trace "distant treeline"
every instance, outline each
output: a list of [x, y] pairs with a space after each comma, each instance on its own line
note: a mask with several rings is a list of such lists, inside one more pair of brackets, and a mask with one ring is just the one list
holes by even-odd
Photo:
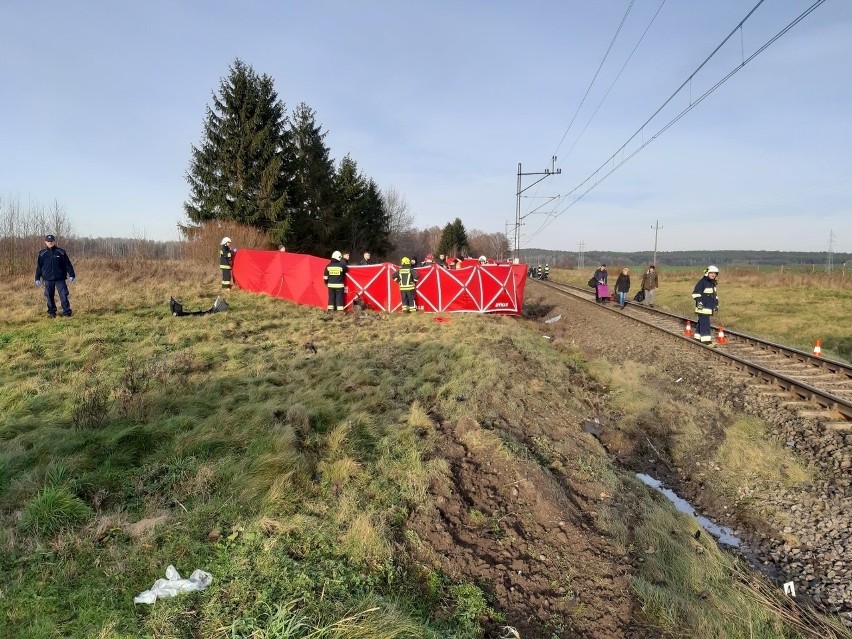
[[[736, 250], [722, 250], [720, 251], [685, 251], [657, 252], [657, 266], [705, 266], [711, 264], [720, 266], [792, 266], [826, 268], [829, 256], [827, 252], [766, 251]], [[559, 251], [550, 251], [532, 248], [522, 250], [522, 260], [530, 264], [546, 263], [565, 268], [576, 268], [581, 265], [585, 268], [594, 268], [603, 262], [610, 266], [624, 266], [631, 267], [649, 265], [653, 260], [653, 253], [649, 251], [635, 252], [614, 252], [594, 251], [584, 252], [580, 257], [577, 252]], [[842, 268], [846, 265], [852, 266], [852, 253], [832, 253], [831, 262], [835, 268]]]

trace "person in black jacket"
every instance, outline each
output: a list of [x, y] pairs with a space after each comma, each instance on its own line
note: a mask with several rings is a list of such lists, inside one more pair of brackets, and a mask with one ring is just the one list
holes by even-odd
[[236, 249], [231, 248], [232, 239], [228, 237], [223, 237], [221, 243], [219, 255], [221, 276], [221, 287], [224, 289], [230, 289], [232, 284], [232, 274], [233, 262]]
[[703, 344], [710, 347], [714, 347], [711, 330], [711, 319], [714, 313], [718, 311], [719, 305], [717, 287], [717, 280], [719, 272], [718, 266], [710, 265], [695, 286], [692, 295], [695, 305], [695, 312], [698, 317], [698, 328], [693, 336]]
[[398, 283], [400, 288], [403, 312], [416, 312], [417, 308], [416, 301], [416, 294], [415, 290], [418, 279], [417, 273], [414, 269], [411, 258], [406, 257], [402, 257], [399, 270], [393, 276], [393, 280]]
[[333, 251], [331, 262], [325, 267], [323, 279], [328, 289], [328, 301], [327, 312], [338, 311], [343, 311], [345, 308], [345, 298], [344, 291], [346, 275], [348, 268], [340, 251]]
[[618, 302], [621, 309], [625, 307], [626, 303], [627, 293], [629, 292], [631, 284], [629, 274], [629, 268], [624, 268], [617, 278], [615, 286], [615, 290], [618, 296]]
[[606, 264], [602, 263], [598, 269], [594, 272], [593, 277], [596, 283], [595, 289], [596, 293], [596, 302], [601, 303], [605, 302], [608, 298], [604, 298], [600, 297], [600, 290], [598, 285], [607, 285], [608, 273], [606, 268]]
[[35, 274], [35, 283], [37, 287], [44, 283], [44, 293], [47, 300], [47, 313], [50, 318], [55, 318], [57, 311], [54, 292], [58, 290], [63, 316], [69, 317], [72, 315], [66, 278], [73, 283], [75, 279], [75, 272], [70, 259], [65, 251], [55, 245], [55, 236], [50, 234], [45, 236], [45, 248], [40, 251], [37, 258], [37, 264]]

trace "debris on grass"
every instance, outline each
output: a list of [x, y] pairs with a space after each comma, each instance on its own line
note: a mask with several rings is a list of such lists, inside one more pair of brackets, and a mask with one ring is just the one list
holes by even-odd
[[166, 570], [166, 579], [159, 579], [155, 581], [151, 589], [144, 591], [134, 598], [134, 604], [152, 604], [159, 598], [170, 598], [182, 593], [205, 590], [212, 582], [212, 575], [199, 569], [195, 570], [188, 579], [183, 579], [173, 565], [169, 565]]

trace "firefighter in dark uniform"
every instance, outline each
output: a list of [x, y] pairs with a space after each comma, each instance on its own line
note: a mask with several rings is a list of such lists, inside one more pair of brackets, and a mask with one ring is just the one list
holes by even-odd
[[403, 257], [400, 263], [401, 265], [398, 271], [394, 274], [393, 279], [399, 284], [402, 300], [402, 312], [416, 312], [417, 308], [416, 303], [416, 295], [415, 290], [418, 278], [415, 270], [412, 265], [411, 260], [407, 257]]
[[58, 292], [62, 309], [63, 316], [70, 317], [72, 313], [69, 300], [66, 278], [73, 283], [75, 279], [75, 272], [72, 264], [66, 252], [55, 245], [55, 236], [50, 234], [45, 236], [45, 248], [40, 251], [37, 258], [37, 264], [35, 274], [35, 283], [37, 287], [44, 283], [44, 292], [47, 302], [47, 312], [49, 317], [54, 318], [57, 312], [55, 301], [55, 292]]
[[232, 273], [233, 261], [236, 251], [230, 247], [232, 240], [228, 237], [223, 237], [221, 243], [219, 255], [221, 276], [221, 285], [223, 289], [230, 289], [232, 284]]
[[536, 278], [540, 280], [542, 279], [543, 272], [543, 268], [541, 264], [538, 264], [536, 268]]
[[705, 272], [704, 276], [699, 280], [694, 289], [692, 296], [695, 303], [695, 312], [698, 317], [698, 327], [695, 333], [695, 338], [700, 340], [702, 344], [713, 347], [711, 329], [711, 319], [714, 312], [718, 310], [717, 281], [719, 269], [711, 264]]
[[345, 300], [344, 291], [347, 266], [340, 251], [333, 251], [331, 262], [325, 267], [323, 279], [328, 289], [328, 301], [327, 312], [338, 311], [343, 311], [345, 306]]
[[550, 269], [548, 264], [545, 264], [544, 269], [543, 276], [543, 280], [549, 280]]

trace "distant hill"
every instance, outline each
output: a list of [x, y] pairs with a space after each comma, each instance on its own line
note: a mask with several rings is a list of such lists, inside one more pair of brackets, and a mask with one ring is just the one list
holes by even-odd
[[[657, 252], [657, 264], [665, 266], [692, 266], [714, 264], [721, 266], [779, 265], [825, 268], [828, 262], [828, 252], [760, 251], [728, 250], [720, 251], [685, 251]], [[587, 251], [582, 254], [583, 266], [593, 268], [603, 262], [612, 266], [634, 266], [650, 264], [654, 255], [651, 251], [631, 252], [599, 251]], [[578, 263], [578, 253], [569, 251], [550, 251], [542, 249], [531, 248], [521, 250], [522, 261], [532, 264], [551, 264], [568, 268], [575, 268]], [[842, 268], [846, 265], [852, 267], [852, 253], [833, 253], [831, 262], [835, 268]]]

